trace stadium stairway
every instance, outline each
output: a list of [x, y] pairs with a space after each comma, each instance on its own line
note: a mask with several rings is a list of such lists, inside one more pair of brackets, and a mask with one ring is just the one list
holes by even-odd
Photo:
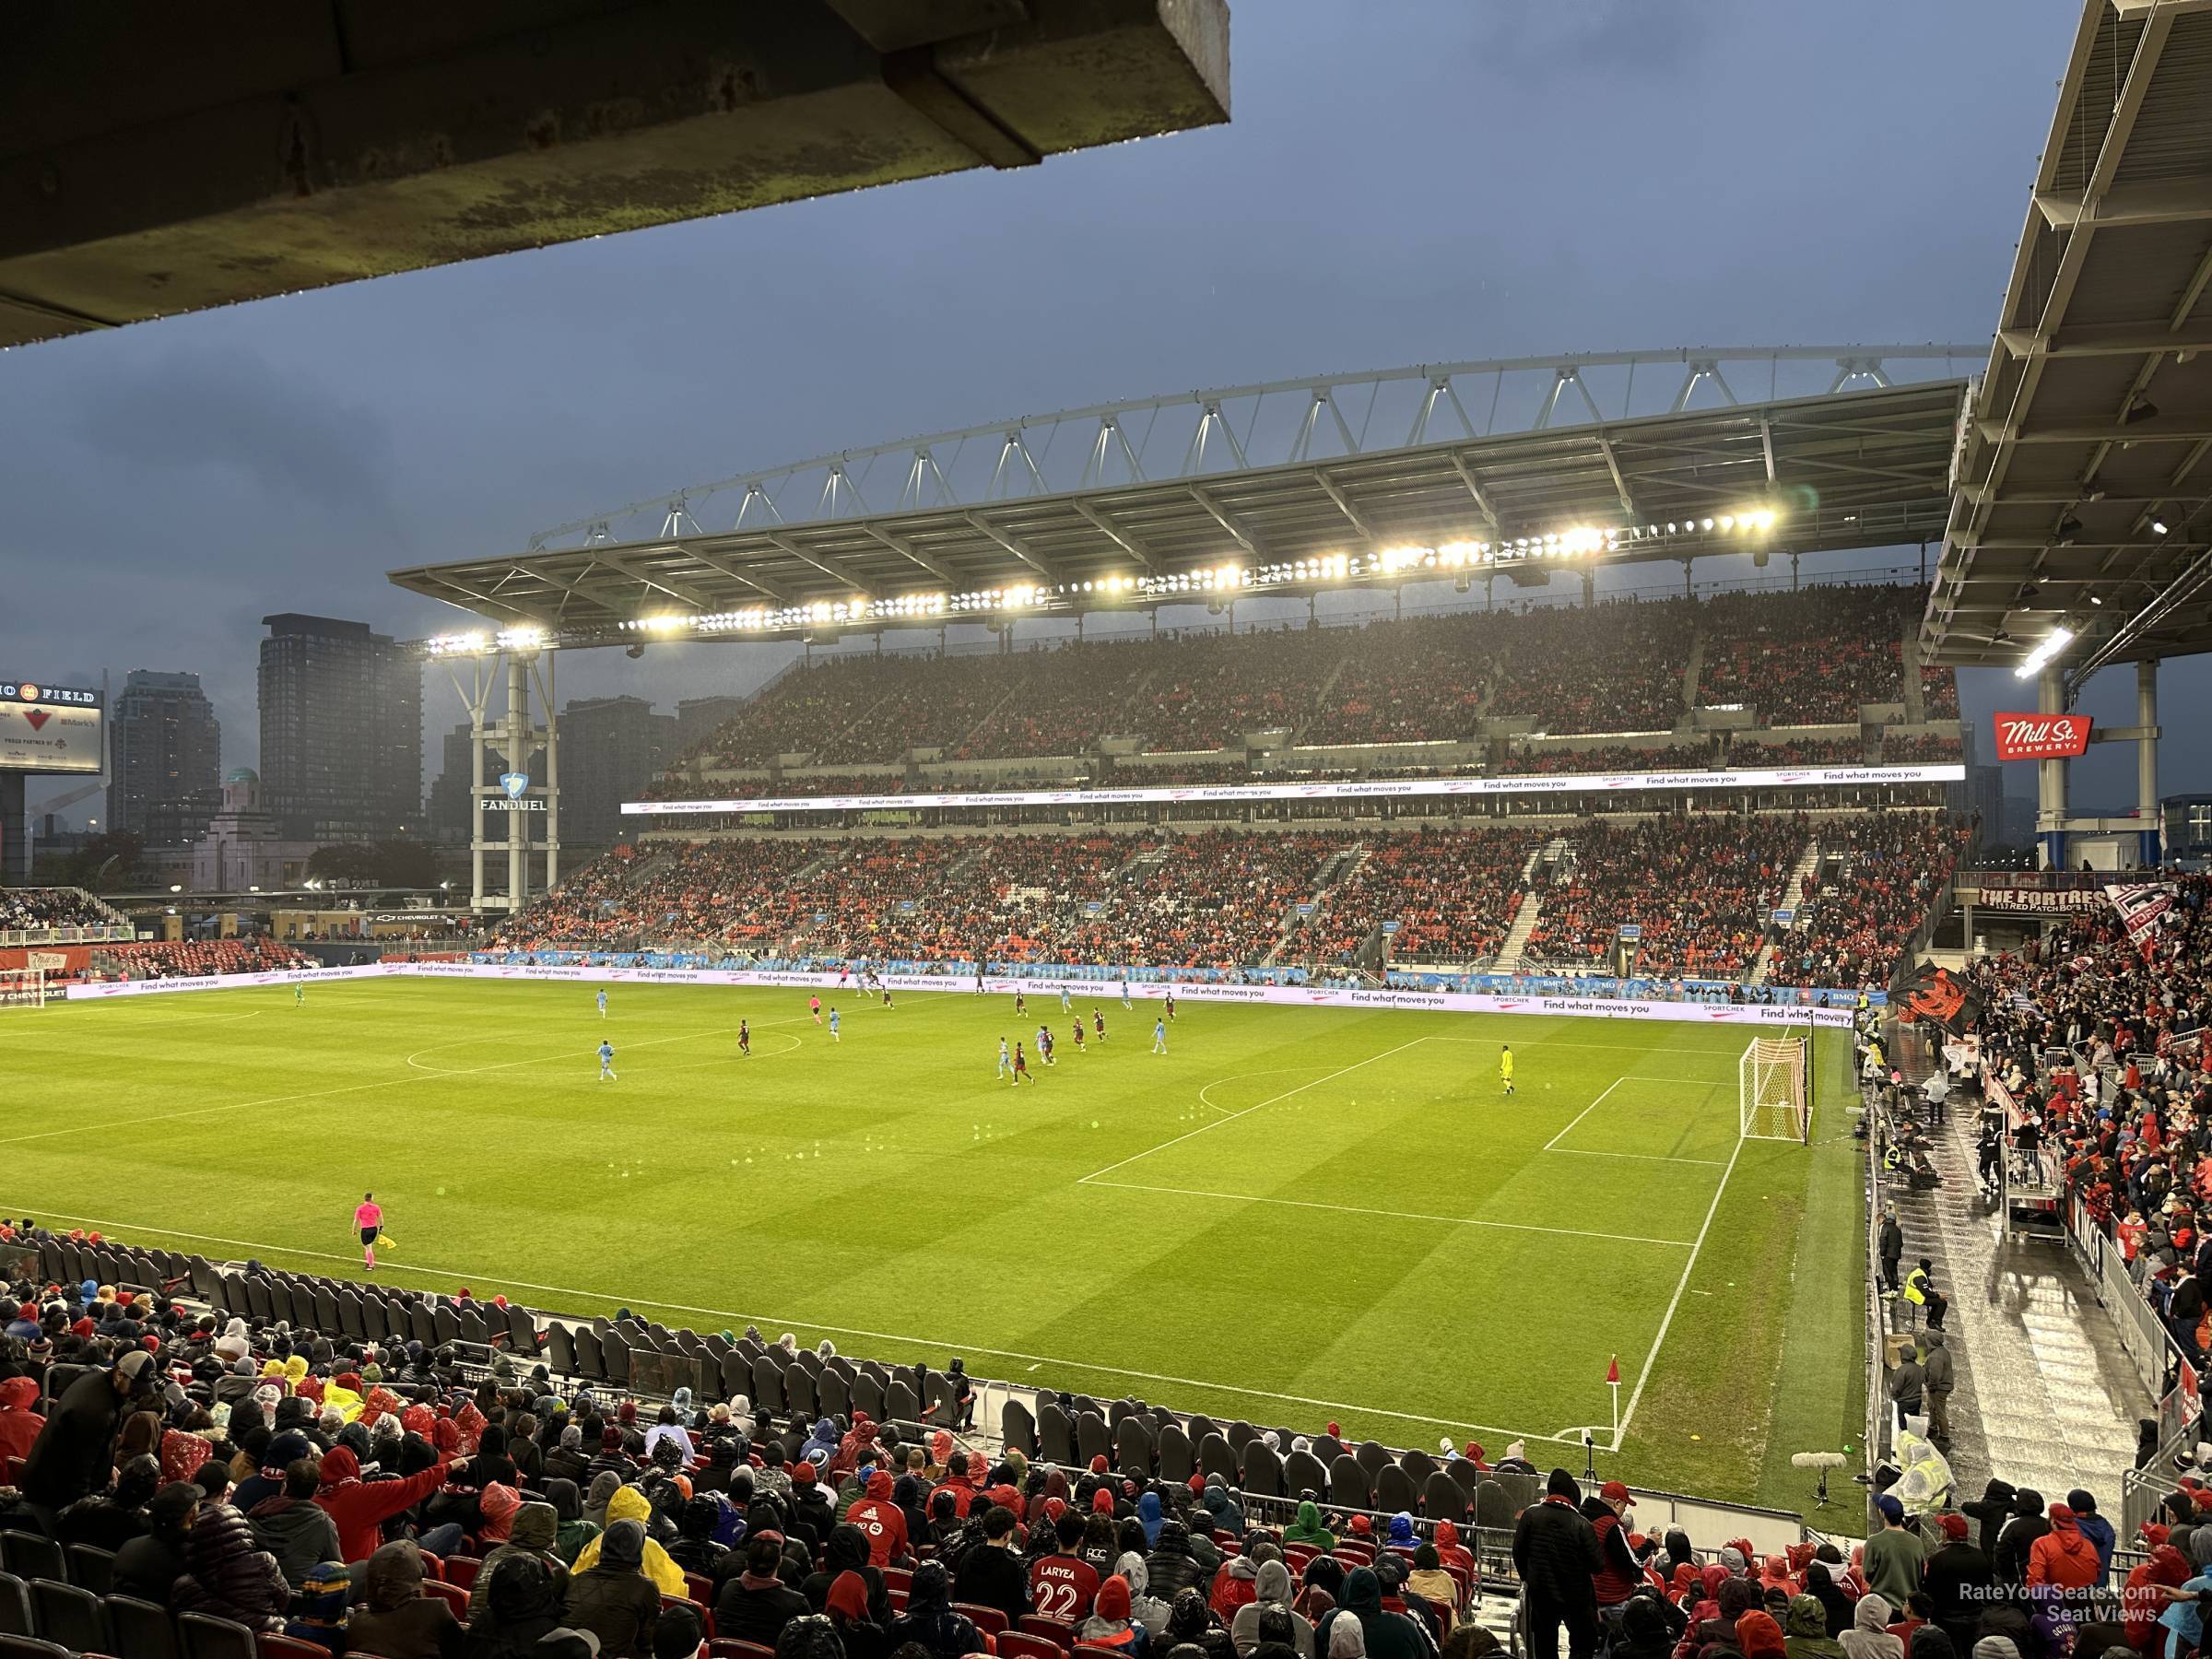
[[1694, 711], [1698, 706], [1697, 700], [1707, 637], [1705, 628], [1700, 627], [1695, 631], [1689, 653], [1684, 665], [1682, 690], [1683, 708]]
[[1905, 622], [1901, 638], [1901, 688], [1907, 721], [1917, 725], [1926, 720], [1926, 712], [1919, 652], [1919, 620], [1909, 617]]
[[[1820, 841], [1816, 837], [1811, 840], [1787, 877], [1778, 908], [1794, 909], [1798, 902], [1798, 897], [1818, 872], [1822, 855]], [[1767, 936], [1762, 944], [1748, 982], [1753, 987], [1768, 983], [1780, 931], [1770, 919]]]
[[[2156, 1411], [2121, 1346], [2118, 1333], [2064, 1243], [2053, 1240], [2007, 1240], [1976, 1181], [1975, 1113], [1953, 1109], [1933, 1139], [1933, 1158], [1942, 1183], [1932, 1191], [1888, 1188], [1904, 1234], [1907, 1268], [1921, 1255], [1931, 1257], [1933, 1283], [1953, 1299], [1945, 1331], [1957, 1374], [1951, 1411], [1954, 1490], [1962, 1499], [1979, 1496], [1992, 1477], [2037, 1489], [2053, 1502], [2075, 1486], [2113, 1496], [2134, 1461], [2136, 1420]], [[1909, 1087], [1927, 1075], [1930, 1060], [1912, 1042], [1900, 1042], [1895, 1053]]]
[[1539, 894], [1532, 888], [1525, 891], [1491, 968], [1490, 971], [1510, 973], [1517, 971], [1525, 953], [1527, 943], [1536, 924], [1542, 907]]
[[1315, 720], [1329, 707], [1328, 699], [1335, 684], [1349, 665], [1351, 659], [1348, 653], [1339, 653], [1315, 692], [1306, 711], [1300, 718], [1290, 738], [1291, 747], [1303, 743], [1308, 730]]

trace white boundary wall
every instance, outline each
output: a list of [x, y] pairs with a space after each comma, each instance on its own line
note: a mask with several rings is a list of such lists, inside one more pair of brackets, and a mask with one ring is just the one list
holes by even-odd
[[1945, 764], [1598, 774], [1513, 775], [1239, 785], [806, 796], [715, 800], [629, 802], [621, 806], [623, 815], [646, 817], [724, 813], [794, 813], [1036, 806], [1090, 806], [1585, 794], [1642, 790], [1739, 791], [1771, 787], [1960, 782], [1966, 774], [1962, 764]]
[[[1853, 1018], [1849, 1009], [1483, 994], [1131, 982], [1132, 1001], [1160, 1001], [1170, 991], [1183, 1001], [1635, 1019], [1647, 1021], [1771, 1027], [1816, 1026], [1848, 1030]], [[772, 987], [858, 992], [856, 982], [831, 973], [441, 962], [399, 962], [235, 975], [72, 984], [65, 989], [69, 1001], [403, 976], [456, 979]], [[1119, 1000], [1120, 983], [1107, 979], [985, 978], [985, 989], [994, 994], [1051, 995], [1064, 987], [1092, 1001]], [[882, 981], [893, 992], [974, 994], [973, 977], [888, 974]]]

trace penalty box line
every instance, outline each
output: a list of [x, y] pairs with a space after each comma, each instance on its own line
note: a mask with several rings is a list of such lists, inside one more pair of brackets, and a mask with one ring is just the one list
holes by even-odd
[[1719, 1082], [1703, 1079], [1668, 1078], [1625, 1076], [1616, 1078], [1541, 1147], [1542, 1152], [1641, 1161], [1655, 1161], [1716, 1168], [1724, 1167], [1724, 1160], [1669, 1154], [1652, 1154], [1563, 1147], [1559, 1144], [1623, 1083], [1644, 1083], [1710, 1088], [1720, 1087]]

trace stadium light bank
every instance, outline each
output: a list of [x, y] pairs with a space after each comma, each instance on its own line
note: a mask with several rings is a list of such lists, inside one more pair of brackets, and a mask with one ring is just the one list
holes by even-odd
[[2067, 627], [2056, 627], [2014, 670], [2016, 677], [2023, 679], [2033, 677], [2062, 653], [2077, 637]]
[[[623, 632], [661, 639], [977, 618], [994, 613], [1037, 613], [1089, 608], [1099, 604], [1203, 602], [1324, 585], [1465, 574], [1530, 563], [1564, 563], [1612, 553], [1623, 545], [1721, 534], [1763, 539], [1780, 519], [1772, 508], [1755, 506], [1706, 517], [1634, 525], [1574, 525], [1563, 530], [1489, 540], [1452, 540], [1433, 546], [1407, 545], [1253, 565], [1228, 563], [1171, 574], [1118, 574], [1053, 584], [1024, 583], [953, 593], [931, 592], [700, 613], [663, 612], [634, 618], [618, 624]], [[429, 657], [447, 657], [536, 651], [549, 642], [545, 629], [517, 625], [491, 633], [480, 629], [429, 638], [421, 647]]]

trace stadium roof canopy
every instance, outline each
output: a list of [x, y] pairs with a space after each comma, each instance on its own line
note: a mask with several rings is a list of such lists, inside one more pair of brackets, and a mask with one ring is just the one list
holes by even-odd
[[406, 0], [304, 0], [214, 6], [151, 0], [20, 0], [0, 26], [0, 347], [396, 272], [971, 168], [1028, 166], [1046, 156], [1227, 120], [1230, 24], [1227, 0], [783, 0], [750, 5], [674, 0], [511, 0], [496, 6]]
[[[641, 637], [747, 637], [1321, 592], [1335, 586], [1500, 575], [1540, 583], [1561, 567], [1748, 552], [1806, 552], [1928, 542], [1941, 533], [1964, 380], [1898, 381], [1896, 373], [1946, 371], [1979, 347], [1932, 346], [1700, 349], [1441, 365], [1212, 391], [982, 426], [723, 480], [546, 532], [527, 551], [393, 571], [393, 582], [501, 625], [547, 629], [561, 646], [634, 642]], [[1500, 407], [1510, 389], [1527, 429], [1499, 430]], [[1657, 410], [1638, 413], [1637, 368]], [[872, 512], [864, 491], [897, 504]]]
[[2018, 666], [2044, 647], [2076, 685], [2103, 665], [2212, 649], [2212, 524], [2206, 521], [2212, 485], [2212, 4], [2206, 0], [2088, 0], [2064, 77], [1988, 365], [1971, 409], [1938, 573], [1923, 629], [1924, 655], [1943, 665]]

